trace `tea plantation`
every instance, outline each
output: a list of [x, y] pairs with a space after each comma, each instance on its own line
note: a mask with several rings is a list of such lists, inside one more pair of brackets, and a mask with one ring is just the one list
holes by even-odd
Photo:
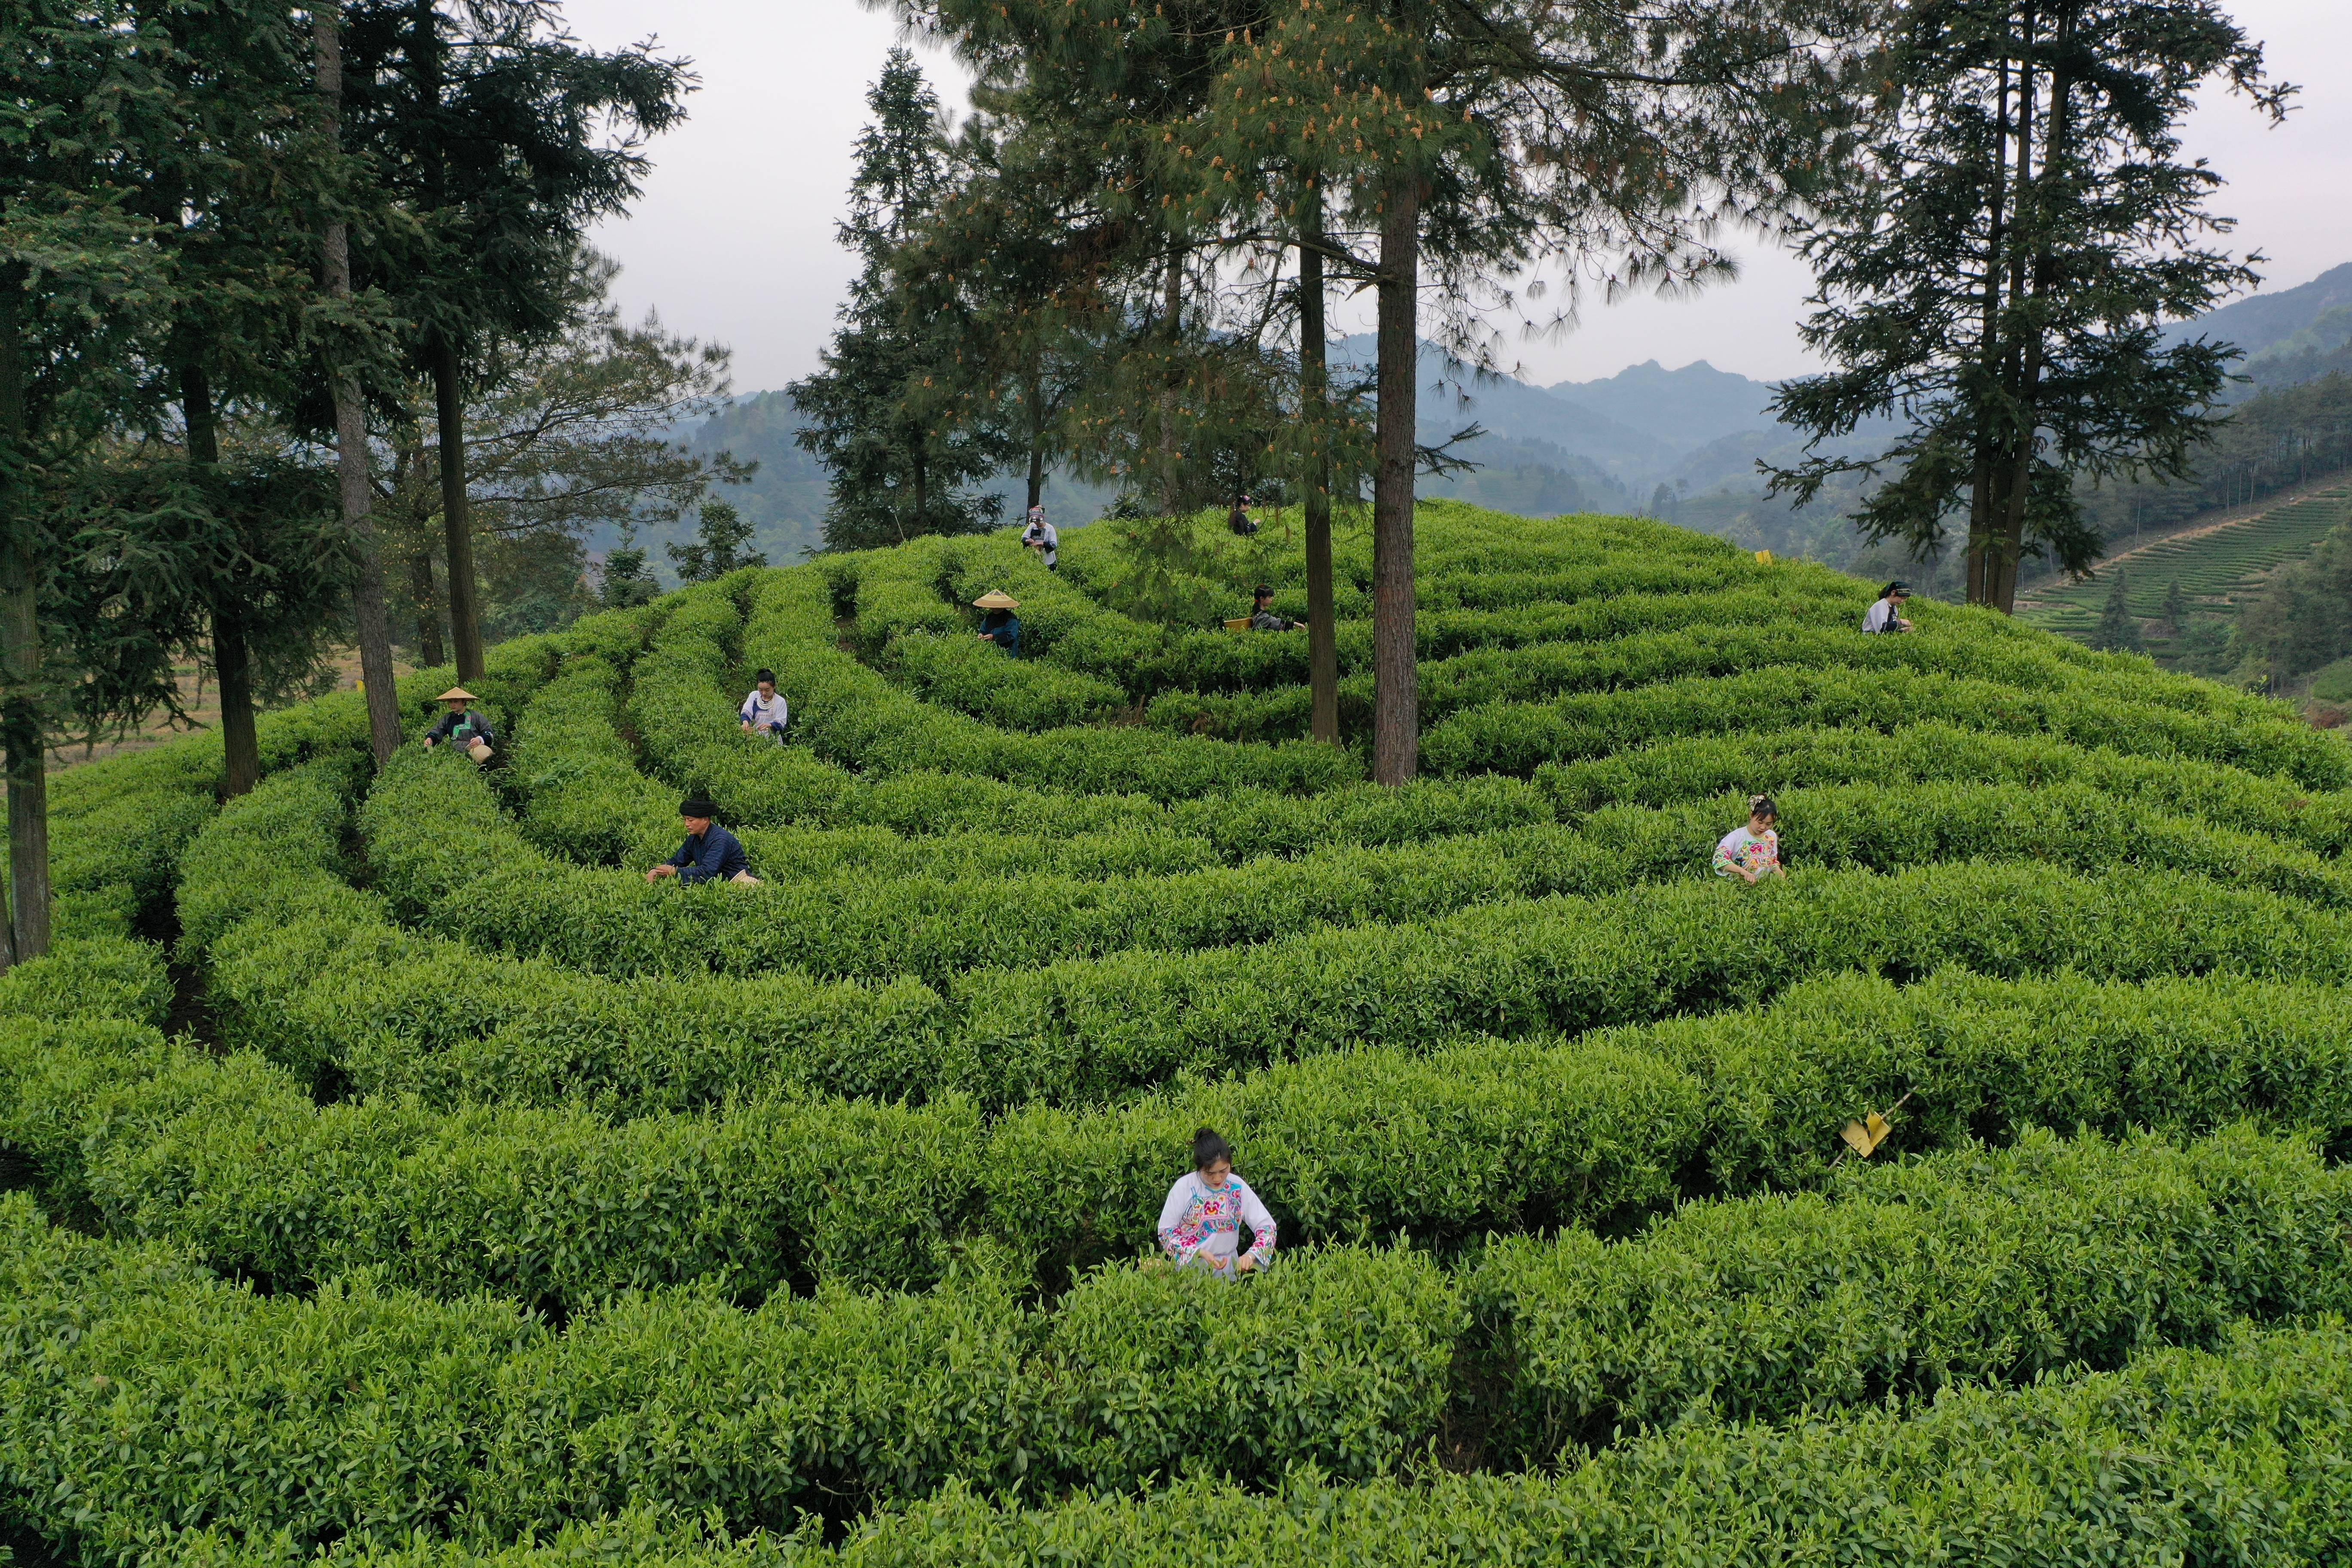
[[[372, 778], [357, 700], [329, 698], [264, 720], [265, 782], [224, 807], [208, 736], [71, 770], [55, 783], [62, 942], [0, 984], [0, 1515], [16, 1561], [106, 1564], [1079, 1564], [2319, 1563], [2352, 1552], [2352, 748], [2263, 701], [1967, 609], [1916, 603], [1915, 635], [1859, 636], [1870, 585], [1643, 521], [1521, 519], [1437, 503], [1419, 514], [1423, 779], [1392, 791], [1365, 782], [1364, 751], [1307, 742], [1307, 636], [1179, 628], [1118, 613], [1142, 583], [1242, 608], [1257, 576], [1304, 614], [1297, 552], [1230, 546], [1187, 584], [1102, 526], [1070, 532], [1055, 575], [1000, 534], [741, 574], [495, 650], [482, 693], [501, 733], [491, 765], [413, 745]], [[1138, 1267], [1199, 1124], [1223, 1130], [1283, 1229], [1279, 1260], [1236, 1284]], [[762, 885], [648, 885], [688, 788], [712, 794]], [[1778, 795], [1789, 877], [1752, 888], [1713, 878], [1708, 855], [1756, 790]], [[1370, 705], [1369, 542], [1339, 543], [1342, 719], [1360, 732]], [[763, 665], [793, 705], [789, 744], [740, 735], [735, 708]], [[1023, 659], [974, 638], [969, 602], [999, 586], [1022, 600]], [[1849, 1120], [1900, 1107], [1874, 1158], [1840, 1157]], [[446, 670], [403, 685], [414, 734]]]

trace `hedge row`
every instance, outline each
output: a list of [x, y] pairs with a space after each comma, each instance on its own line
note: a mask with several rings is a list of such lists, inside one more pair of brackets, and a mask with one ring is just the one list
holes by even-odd
[[[1197, 1124], [1226, 1130], [1291, 1237], [1343, 1241], [1399, 1234], [1446, 1249], [1489, 1232], [1616, 1222], [1675, 1196], [1818, 1184], [1846, 1120], [1910, 1097], [1895, 1149], [1934, 1150], [2038, 1123], [2119, 1133], [2138, 1126], [2193, 1136], [2249, 1115], [2352, 1147], [2352, 1048], [2340, 1026], [2346, 993], [2334, 987], [2209, 980], [2102, 986], [2077, 978], [2018, 984], [1956, 973], [1906, 987], [1843, 975], [1800, 985], [1769, 1008], [1656, 1024], [1562, 1044], [1478, 1042], [1425, 1055], [1391, 1047], [1347, 1050], [1098, 1110], [1030, 1105], [987, 1122], [962, 1095], [919, 1106], [762, 1099], [699, 1116], [646, 1115], [617, 1128], [579, 1106], [441, 1110], [394, 1097], [318, 1109], [310, 1082], [250, 1056], [212, 1057], [122, 1029], [31, 1031], [0, 1047], [0, 1138], [32, 1163], [52, 1201], [116, 1230], [186, 1241], [215, 1267], [289, 1290], [365, 1267], [440, 1292], [488, 1289], [563, 1309], [631, 1287], [704, 1280], [743, 1299], [823, 1280], [904, 1287], [936, 1279], [967, 1240], [994, 1237], [1030, 1258], [1047, 1284], [1147, 1246], [1159, 1197]], [[562, 1087], [485, 1079], [481, 1093], [557, 1098]], [[129, 963], [115, 991], [158, 994]], [[106, 991], [80, 978], [63, 994]]]
[[1188, 1475], [1268, 1484], [1299, 1464], [1354, 1480], [1394, 1472], [1451, 1429], [1506, 1461], [1545, 1462], [1567, 1441], [1672, 1423], [1706, 1409], [1776, 1418], [2075, 1365], [2113, 1366], [2143, 1347], [2220, 1342], [2241, 1321], [2343, 1307], [2352, 1183], [2293, 1147], [2239, 1135], [2200, 1149], [2053, 1145], [1855, 1174], [1832, 1194], [1702, 1208], [1654, 1236], [1611, 1246], [1582, 1236], [1507, 1247], [1459, 1279], [1408, 1249], [1297, 1252], [1244, 1286], [1129, 1268], [1093, 1273], [1047, 1310], [1025, 1308], [986, 1257], [929, 1294], [773, 1298], [747, 1313], [699, 1291], [624, 1296], [553, 1331], [499, 1302], [430, 1300], [359, 1279], [276, 1299], [217, 1282], [173, 1251], [95, 1243], [53, 1229], [19, 1196], [0, 1201], [0, 1468], [37, 1525], [101, 1558], [169, 1548], [173, 1532], [202, 1528], [309, 1549], [349, 1535], [502, 1540], [638, 1506], [706, 1514], [733, 1532], [919, 1498], [956, 1481], [1008, 1497], [1055, 1498], [1075, 1487], [1127, 1490]]
[[1170, 801], [1246, 786], [1307, 794], [1361, 777], [1359, 762], [1333, 748], [1311, 744], [1241, 748], [1123, 727], [1076, 727], [1028, 734], [999, 730], [923, 703], [835, 647], [830, 586], [813, 570], [766, 574], [753, 587], [753, 612], [744, 633], [744, 658], [776, 669], [795, 705], [800, 739], [820, 757], [856, 767], [868, 776], [929, 769], [1065, 792], [1138, 794]]
[[[1320, 931], [1255, 946], [1172, 954], [1139, 951], [1023, 970], [972, 970], [936, 991], [905, 978], [887, 984], [821, 984], [782, 972], [736, 979], [604, 979], [397, 930], [378, 900], [337, 882], [331, 857], [341, 805], [332, 780], [291, 774], [224, 814], [188, 855], [182, 902], [192, 956], [204, 955], [225, 1037], [312, 1074], [331, 1070], [370, 1092], [416, 1091], [435, 1100], [584, 1099], [625, 1113], [707, 1103], [754, 1084], [896, 1097], [963, 1089], [989, 1104], [1103, 1101], [1186, 1073], [1229, 1072], [1372, 1042], [1423, 1051], [1482, 1033], [1520, 1037], [1761, 1001], [1807, 975], [1853, 970], [1916, 977], [1950, 963], [2012, 976], [2074, 968], [2112, 980], [2217, 972], [2340, 982], [2352, 965], [2352, 921], [2296, 900], [2161, 871], [2115, 869], [2089, 879], [2040, 867], [1956, 863], [1903, 874], [1808, 871], [1760, 889], [1675, 882], [1606, 897], [1500, 901], [1420, 925]], [[269, 884], [257, 889], [246, 869], [266, 853], [279, 858]], [[289, 843], [319, 848], [308, 873], [286, 856]]]
[[[1203, 868], [1273, 855], [1294, 856], [1333, 843], [1403, 844], [1552, 820], [1549, 799], [1523, 780], [1426, 780], [1393, 789], [1358, 782], [1307, 796], [1249, 787], [1163, 803], [1142, 795], [1077, 795], [919, 770], [856, 783], [826, 811], [789, 826], [744, 827], [745, 802], [722, 787], [718, 801], [764, 872], [805, 879], [859, 869], [879, 875], [937, 875], [948, 868], [979, 877], [1055, 869], [1091, 879]], [[602, 658], [583, 656], [544, 689], [525, 715], [510, 777], [526, 794], [523, 830], [544, 849], [593, 864], [646, 864], [676, 847], [677, 789], [635, 772], [633, 750], [621, 731], [620, 676]], [[755, 789], [748, 800], [753, 815], [776, 806]]]
[[2260, 721], [2201, 714], [2086, 691], [2030, 692], [1976, 679], [1899, 671], [1823, 671], [1776, 668], [1718, 679], [1693, 679], [1539, 703], [1501, 701], [1455, 713], [1430, 727], [1423, 737], [1423, 760], [1437, 773], [1531, 773], [1541, 764], [1596, 757], [1674, 737], [1770, 731], [1808, 725], [1885, 731], [1929, 721], [1996, 732], [2052, 735], [2082, 745], [2149, 756], [2203, 760], [2292, 778], [2309, 789], [2336, 790], [2352, 784], [2352, 754], [2338, 738], [2277, 717]]
[[52, 1229], [19, 1194], [0, 1202], [0, 1473], [26, 1521], [95, 1562], [170, 1553], [177, 1532], [205, 1528], [304, 1551], [352, 1535], [385, 1542], [453, 1535], [489, 1543], [646, 1502], [711, 1514], [734, 1530], [792, 1526], [803, 1511], [838, 1518], [881, 1500], [922, 1496], [954, 1479], [1013, 1495], [1052, 1495], [1071, 1485], [1129, 1488], [1177, 1466], [1268, 1481], [1294, 1464], [1355, 1478], [1393, 1468], [1437, 1425], [1461, 1312], [1458, 1293], [1424, 1258], [1351, 1249], [1298, 1256], [1244, 1289], [1192, 1276], [1120, 1270], [1088, 1279], [1047, 1314], [1023, 1308], [984, 1263], [931, 1294], [776, 1298], [748, 1313], [702, 1291], [623, 1298], [556, 1331], [506, 1302], [432, 1300], [353, 1279], [305, 1298], [264, 1296], [215, 1279], [171, 1249], [91, 1242]]
[[1925, 782], [1973, 782], [2043, 787], [2074, 782], [2159, 811], [2196, 816], [2221, 827], [2272, 836], [2336, 858], [2352, 846], [2352, 792], [2311, 793], [2292, 782], [2219, 763], [2133, 755], [2040, 736], [1993, 733], [1928, 721], [1882, 731], [1804, 727], [1762, 734], [1704, 735], [1664, 741], [1603, 757], [1539, 766], [1532, 777], [1565, 821], [1609, 805], [1662, 805], [1723, 794], [1864, 784], [1889, 786]]
[[[473, 952], [457, 942], [402, 931], [379, 896], [356, 890], [338, 874], [345, 780], [313, 767], [283, 773], [226, 808], [184, 858], [182, 955], [203, 967], [212, 1015], [226, 1046], [257, 1051], [312, 1080], [320, 1093], [425, 1091], [439, 1101], [583, 1099], [631, 1112], [717, 1102], [754, 1084], [895, 1095], [967, 1075], [941, 1073], [937, 996], [912, 982], [876, 987], [818, 984], [783, 973], [719, 986], [670, 980], [616, 982]], [[271, 874], [257, 881], [250, 868], [267, 863]]]
[[1466, 1386], [1484, 1399], [1460, 1414], [1465, 1426], [1484, 1416], [1487, 1461], [1513, 1468], [1550, 1464], [1566, 1449], [1605, 1446], [1616, 1433], [1710, 1418], [1776, 1420], [1897, 1398], [1921, 1399], [1955, 1382], [2019, 1383], [2078, 1367], [2112, 1368], [2152, 1345], [2218, 1342], [2242, 1316], [2287, 1317], [2352, 1310], [2352, 1180], [2305, 1149], [2238, 1132], [2178, 1152], [2158, 1143], [2060, 1142], [2042, 1133], [2006, 1151], [1965, 1150], [1920, 1163], [1846, 1167], [1823, 1193], [1691, 1205], [1633, 1240], [1610, 1244], [1586, 1233], [1503, 1240], [1464, 1279], [1475, 1325], [1465, 1342]]
[[[1265, 942], [1323, 927], [1427, 921], [1480, 904], [1566, 893], [1599, 895], [1656, 881], [1707, 877], [1714, 837], [1746, 813], [1738, 799], [1592, 813], [1579, 826], [1538, 826], [1405, 847], [1321, 849], [1291, 860], [1092, 881], [1055, 871], [976, 878], [967, 867], [936, 864], [920, 876], [813, 875], [797, 863], [753, 862], [769, 885], [754, 889], [683, 889], [537, 856], [463, 760], [421, 757], [382, 776], [360, 818], [376, 880], [404, 918], [488, 952], [509, 952], [606, 974], [758, 974], [782, 965], [824, 978], [912, 976], [936, 987], [981, 966], [1018, 968], [1140, 949], [1173, 952]], [[1783, 853], [1799, 865], [1897, 871], [1952, 859], [2026, 859], [2086, 872], [2144, 864], [2216, 877], [2334, 907], [2352, 906], [2352, 870], [2301, 848], [2153, 813], [2076, 784], [2042, 788], [1937, 784], [1795, 791], [1780, 800]]]
[[[1124, 1568], [1486, 1568], [1505, 1563], [1592, 1568], [1664, 1561], [1754, 1568], [1830, 1561], [1857, 1568], [1908, 1568], [1937, 1563], [2218, 1563], [2283, 1568], [2338, 1560], [2352, 1544], [2352, 1474], [2341, 1462], [2352, 1431], [2352, 1333], [2326, 1326], [2242, 1335], [2216, 1352], [2169, 1351], [2140, 1359], [2126, 1371], [2008, 1391], [1955, 1390], [1922, 1412], [1881, 1410], [1779, 1427], [1699, 1424], [1619, 1448], [1563, 1477], [1469, 1475], [1334, 1486], [1319, 1476], [1294, 1476], [1272, 1497], [1200, 1479], [1148, 1499], [1085, 1498], [1047, 1508], [1004, 1507], [965, 1489], [875, 1519], [828, 1550], [816, 1533], [737, 1541], [706, 1522], [646, 1508], [505, 1549], [353, 1542], [331, 1560], [356, 1568], [563, 1568], [584, 1562], [665, 1568], [942, 1568], [969, 1563], [1119, 1563]], [[178, 1544], [189, 1564], [226, 1568], [285, 1560], [215, 1539]]]
[[[1055, 610], [1080, 599], [1043, 570], [1013, 571], [1001, 551], [985, 551], [988, 586], [967, 593], [958, 569], [980, 542], [933, 537], [855, 558], [855, 635], [865, 660], [923, 700], [1007, 729], [1032, 731], [1104, 721], [1128, 706], [1123, 686], [1102, 677], [1042, 661], [1037, 656], [1064, 629]], [[965, 606], [991, 587], [1011, 587], [1021, 601], [1024, 657], [1016, 660], [975, 636], [978, 615]], [[1129, 645], [1147, 640], [1152, 629], [1128, 621]], [[1113, 619], [1098, 612], [1083, 618], [1089, 625]]]

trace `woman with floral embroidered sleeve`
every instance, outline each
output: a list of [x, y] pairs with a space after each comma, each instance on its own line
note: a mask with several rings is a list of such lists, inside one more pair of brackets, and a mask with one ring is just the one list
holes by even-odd
[[[1181, 1268], [1198, 1267], [1228, 1280], [1270, 1263], [1277, 1243], [1275, 1220], [1245, 1182], [1232, 1171], [1232, 1148], [1217, 1132], [1206, 1127], [1197, 1130], [1193, 1142], [1194, 1170], [1174, 1183], [1164, 1204], [1157, 1229], [1161, 1247]], [[1253, 1246], [1237, 1257], [1239, 1232], [1244, 1223], [1252, 1231]]]
[[1776, 828], [1777, 806], [1769, 796], [1760, 795], [1748, 797], [1749, 819], [1746, 826], [1733, 830], [1719, 841], [1713, 858], [1714, 873], [1719, 878], [1742, 879], [1752, 886], [1767, 876], [1782, 875]]

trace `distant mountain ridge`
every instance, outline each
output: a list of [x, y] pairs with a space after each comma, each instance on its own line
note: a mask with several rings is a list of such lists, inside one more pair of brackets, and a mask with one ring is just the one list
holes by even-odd
[[[1475, 423], [1486, 434], [1456, 448], [1478, 468], [1421, 484], [1425, 495], [1455, 495], [1504, 510], [1540, 515], [1565, 510], [1661, 509], [1696, 526], [1749, 531], [1783, 502], [1763, 500], [1757, 463], [1791, 464], [1803, 448], [1801, 434], [1771, 416], [1776, 384], [1718, 369], [1702, 358], [1673, 370], [1653, 358], [1606, 377], [1539, 385], [1507, 375], [1476, 374], [1424, 341], [1420, 359], [1419, 439], [1434, 444]], [[2168, 342], [2210, 334], [2243, 348], [2240, 395], [2352, 369], [2352, 262], [2298, 286], [2247, 298], [2165, 330]], [[683, 437], [697, 450], [728, 449], [761, 466], [752, 483], [726, 496], [754, 521], [772, 559], [788, 562], [816, 543], [826, 499], [824, 470], [792, 440], [801, 420], [784, 393], [749, 394]], [[1055, 477], [1045, 499], [1058, 521], [1085, 521], [1110, 500], [1109, 492]], [[1375, 339], [1360, 333], [1331, 344], [1334, 367], [1370, 368]], [[1895, 428], [1892, 421], [1875, 421], [1835, 447], [1854, 452], [1874, 449]], [[1017, 501], [1012, 477], [988, 486]]]

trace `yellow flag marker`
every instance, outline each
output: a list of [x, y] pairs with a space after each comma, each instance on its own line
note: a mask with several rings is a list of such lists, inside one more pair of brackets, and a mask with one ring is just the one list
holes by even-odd
[[1891, 1132], [1893, 1114], [1913, 1096], [1908, 1092], [1884, 1114], [1874, 1110], [1861, 1120], [1849, 1121], [1840, 1132], [1841, 1139], [1853, 1152], [1865, 1159], [1871, 1157]]
[[1771, 563], [1773, 558], [1771, 552], [1768, 548], [1755, 552], [1755, 559], [1759, 563], [1767, 564]]

